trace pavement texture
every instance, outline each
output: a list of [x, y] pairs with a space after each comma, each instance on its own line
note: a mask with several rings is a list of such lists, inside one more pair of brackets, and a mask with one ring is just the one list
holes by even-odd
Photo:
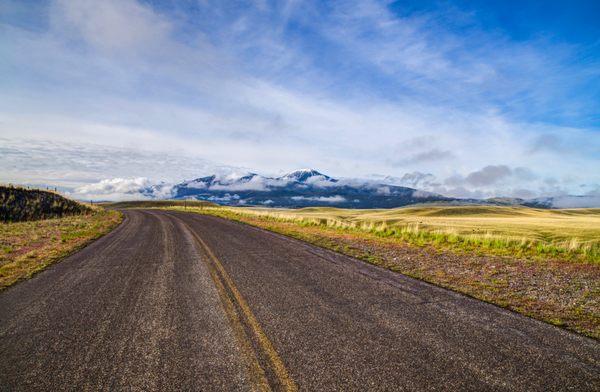
[[122, 224], [113, 232], [43, 272], [0, 293], [0, 390], [93, 390], [178, 391], [185, 390], [222, 391], [255, 390], [360, 391], [368, 390], [405, 391], [600, 391], [600, 343], [459, 294], [264, 230], [214, 217], [161, 210], [127, 210]]

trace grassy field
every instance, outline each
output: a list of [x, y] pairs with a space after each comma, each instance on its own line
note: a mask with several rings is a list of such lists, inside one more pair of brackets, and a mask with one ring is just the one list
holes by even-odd
[[396, 237], [419, 246], [430, 245], [456, 250], [478, 251], [488, 253], [521, 257], [555, 258], [596, 263], [600, 263], [600, 209], [585, 209], [555, 210], [520, 207], [480, 206], [419, 206], [381, 210], [357, 210], [330, 208], [308, 208], [296, 210], [256, 208], [232, 209], [235, 213], [306, 225], [332, 227], [354, 231], [371, 233], [386, 237]]
[[29, 277], [64, 257], [82, 248], [93, 240], [109, 232], [121, 221], [121, 213], [114, 211], [105, 211], [101, 209], [94, 209], [88, 214], [71, 216], [60, 218], [21, 222], [5, 223], [0, 223], [0, 290]]
[[[412, 207], [389, 210], [350, 210], [330, 208], [310, 208], [297, 210], [213, 207], [191, 208], [186, 210], [234, 220], [260, 227], [359, 258], [367, 262], [427, 281], [559, 326], [600, 339], [600, 264], [598, 258], [598, 243], [600, 239], [600, 209], [542, 210], [526, 208], [477, 206]], [[178, 210], [182, 207], [168, 207]]]

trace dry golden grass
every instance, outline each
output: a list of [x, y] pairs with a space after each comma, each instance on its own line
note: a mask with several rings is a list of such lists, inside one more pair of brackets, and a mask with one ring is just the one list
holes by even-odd
[[3, 289], [42, 270], [53, 263], [83, 247], [93, 240], [105, 234], [114, 228], [122, 219], [121, 214], [115, 211], [105, 211], [101, 209], [94, 209], [93, 213], [89, 214], [34, 221], [9, 223], [0, 223], [0, 289]]
[[383, 236], [398, 237], [417, 245], [434, 245], [448, 249], [478, 251], [499, 255], [524, 256], [535, 256], [541, 258], [557, 258], [592, 262], [596, 263], [600, 262], [600, 209], [545, 210], [522, 207], [478, 206], [420, 206], [394, 209], [374, 210], [357, 210], [330, 208], [308, 208], [296, 210], [257, 208], [228, 208], [235, 213], [309, 225], [322, 226], [373, 233]]

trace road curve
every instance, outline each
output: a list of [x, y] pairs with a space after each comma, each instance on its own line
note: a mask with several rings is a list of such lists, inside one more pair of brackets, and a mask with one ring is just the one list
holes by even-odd
[[123, 223], [110, 234], [36, 276], [0, 293], [0, 390], [298, 390], [418, 390], [600, 391], [600, 346], [598, 342], [461, 295], [288, 238], [245, 225], [209, 216], [154, 210], [128, 210]]

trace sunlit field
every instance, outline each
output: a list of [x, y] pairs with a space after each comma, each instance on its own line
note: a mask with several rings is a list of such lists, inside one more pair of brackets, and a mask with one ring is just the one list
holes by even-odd
[[374, 233], [381, 236], [398, 237], [419, 245], [431, 244], [458, 249], [478, 250], [507, 255], [552, 257], [593, 262], [600, 262], [600, 209], [579, 209], [549, 210], [518, 207], [482, 206], [419, 206], [381, 210], [356, 210], [321, 207], [295, 210], [259, 208], [228, 208], [235, 213], [298, 223], [302, 225], [327, 226], [345, 230]]

